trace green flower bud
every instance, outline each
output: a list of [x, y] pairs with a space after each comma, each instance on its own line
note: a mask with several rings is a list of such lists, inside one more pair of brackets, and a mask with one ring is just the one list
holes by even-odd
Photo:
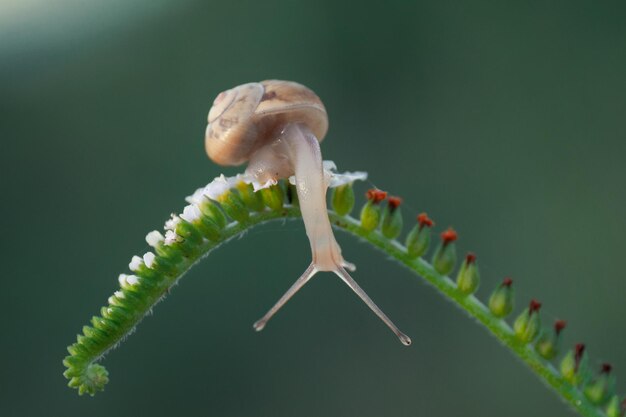
[[192, 224], [182, 219], [176, 224], [175, 230], [176, 234], [182, 237], [187, 241], [194, 244], [198, 244], [202, 242], [202, 236], [199, 230]]
[[463, 293], [468, 295], [474, 293], [478, 289], [480, 282], [480, 277], [477, 265], [476, 264], [476, 256], [472, 253], [468, 253], [458, 273], [456, 281], [458, 289]]
[[181, 253], [175, 247], [164, 244], [162, 240], [154, 245], [154, 248], [156, 253], [160, 259], [164, 259], [168, 261], [173, 265], [175, 265], [181, 262], [183, 258]]
[[605, 362], [602, 366], [600, 374], [596, 378], [592, 380], [584, 387], [583, 391], [586, 397], [595, 405], [601, 405], [607, 402], [610, 397], [614, 395], [615, 383], [615, 377], [611, 374], [612, 366]]
[[235, 186], [238, 192], [244, 205], [252, 210], [257, 211], [264, 211], [264, 203], [261, 194], [257, 192], [255, 192], [253, 187], [251, 184], [247, 184], [242, 181]]
[[[212, 240], [217, 240], [221, 234], [221, 229], [211, 217], [205, 215], [197, 204], [190, 204], [185, 207], [182, 214], [179, 215], [179, 217], [190, 224], [198, 230], [201, 235]], [[162, 237], [151, 235], [146, 237], [151, 239], [151, 246], [155, 246]]]
[[107, 306], [106, 309], [106, 317], [116, 322], [121, 324], [124, 320], [128, 320], [132, 318], [133, 313], [127, 310], [126, 308], [117, 306]]
[[181, 252], [184, 257], [192, 257], [198, 254], [200, 249], [199, 246], [202, 241], [202, 236], [199, 230], [192, 224], [182, 219], [178, 218], [174, 222], [174, 232], [179, 237], [176, 241], [172, 242], [170, 246]]
[[620, 404], [620, 399], [618, 395], [613, 395], [609, 401], [606, 409], [606, 413], [607, 417], [623, 417], [626, 413], [626, 398]]
[[367, 232], [371, 232], [377, 228], [380, 221], [380, 207], [376, 204], [370, 201], [368, 201], [363, 207], [360, 214], [361, 225]]
[[96, 340], [99, 343], [104, 339], [106, 338], [107, 334], [101, 330], [88, 326], [83, 326], [82, 330], [84, 335], [89, 338]]
[[208, 199], [204, 199], [202, 203], [198, 205], [199, 208], [205, 218], [212, 221], [220, 229], [224, 228], [227, 224], [227, 220], [221, 208], [214, 202]]
[[331, 197], [331, 204], [334, 210], [338, 215], [343, 216], [349, 214], [352, 210], [354, 206], [355, 202], [355, 197], [353, 188], [352, 183], [348, 183], [337, 187], [333, 189]]
[[420, 257], [427, 251], [430, 244], [431, 228], [435, 223], [428, 217], [426, 213], [422, 213], [417, 216], [418, 225], [417, 223], [406, 237], [406, 244], [407, 252], [410, 257], [414, 259]]
[[566, 322], [563, 320], [557, 320], [554, 325], [554, 332], [546, 331], [542, 332], [537, 341], [535, 345], [535, 349], [539, 354], [539, 355], [548, 360], [553, 360], [558, 354], [559, 350], [558, 343], [559, 345], [560, 335], [561, 331], [566, 327]]
[[361, 210], [360, 217], [362, 228], [369, 232], [375, 230], [378, 226], [380, 222], [381, 212], [379, 203], [387, 197], [387, 193], [383, 191], [375, 189], [371, 189], [365, 194], [368, 200]]
[[489, 308], [493, 315], [499, 318], [503, 318], [507, 316], [512, 312], [514, 305], [514, 292], [512, 286], [512, 279], [507, 277], [503, 281], [494, 291], [491, 295], [488, 304]]
[[514, 323], [513, 328], [515, 334], [520, 341], [524, 343], [530, 343], [537, 337], [541, 329], [541, 325], [539, 313], [539, 309], [541, 308], [541, 303], [535, 300], [531, 300], [529, 307], [524, 310], [517, 318]]
[[199, 230], [202, 234], [205, 237], [209, 240], [214, 241], [218, 241], [221, 236], [221, 230], [219, 226], [215, 222], [209, 218], [205, 216], [201, 217], [196, 225]]
[[108, 382], [108, 371], [101, 365], [92, 363], [88, 365], [83, 377], [73, 377], [68, 384], [69, 387], [78, 388], [79, 395], [87, 394], [94, 396], [98, 391], [102, 391]]
[[565, 380], [577, 387], [588, 379], [588, 356], [585, 351], [585, 344], [576, 344], [574, 350], [569, 351], [562, 360], [560, 364], [560, 371]]
[[246, 223], [249, 219], [249, 213], [245, 206], [243, 201], [239, 194], [235, 190], [230, 190], [221, 195], [218, 199], [218, 201], [224, 210], [227, 215], [234, 220], [240, 223]]
[[403, 225], [403, 221], [400, 209], [399, 207], [402, 201], [399, 197], [389, 197], [387, 206], [382, 210], [381, 229], [383, 235], [389, 239], [395, 239], [401, 233]]
[[260, 190], [261, 195], [266, 206], [268, 206], [271, 210], [278, 211], [283, 208], [284, 200], [284, 195], [281, 185], [277, 184], [270, 187]]
[[456, 248], [454, 243], [458, 237], [456, 232], [451, 227], [445, 231], [441, 233], [441, 242], [433, 256], [432, 263], [437, 272], [442, 275], [447, 275], [452, 272], [456, 263]]

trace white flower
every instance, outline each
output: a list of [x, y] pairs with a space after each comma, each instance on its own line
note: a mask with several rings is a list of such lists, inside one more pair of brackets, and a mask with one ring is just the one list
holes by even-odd
[[339, 187], [339, 186], [351, 183], [357, 180], [363, 181], [367, 179], [367, 172], [358, 171], [356, 172], [347, 172], [341, 173], [331, 172], [329, 187], [332, 188]]
[[139, 281], [139, 277], [138, 277], [134, 275], [128, 275], [126, 278], [126, 282], [127, 284], [132, 286], [137, 285]]
[[179, 236], [173, 231], [171, 230], [167, 230], [165, 235], [165, 239], [164, 241], [165, 245], [171, 245], [179, 240]]
[[129, 269], [134, 272], [136, 272], [144, 262], [139, 256], [133, 256], [130, 263], [129, 264]]
[[334, 172], [337, 171], [337, 167], [334, 161], [326, 160], [325, 160], [321, 163], [323, 163], [323, 169], [326, 171]]
[[127, 288], [134, 285], [138, 284], [140, 278], [134, 275], [120, 274], [118, 278], [119, 283], [122, 288]]
[[205, 187], [201, 187], [203, 188], [199, 188], [190, 196], [186, 196], [185, 201], [191, 204], [198, 205], [199, 205], [206, 201], [204, 190], [205, 190]]
[[255, 192], [256, 192], [262, 189], [268, 188], [278, 183], [278, 181], [274, 179], [269, 179], [266, 183], [262, 184], [257, 181], [250, 181], [245, 183], [252, 184], [253, 188]]
[[122, 291], [115, 291], [113, 295], [108, 298], [108, 303], [111, 305], [119, 305], [120, 300], [124, 298], [124, 295]]
[[[252, 184], [255, 192], [272, 186], [277, 184], [277, 179], [271, 179], [264, 183], [260, 183], [251, 175], [245, 173], [230, 177], [227, 177], [223, 174], [217, 177], [203, 188], [198, 189], [190, 196], [186, 197], [186, 201], [191, 204], [197, 206], [203, 203], [206, 197], [216, 200], [241, 182], [248, 184]], [[331, 188], [350, 183], [359, 180], [364, 180], [368, 177], [366, 172], [356, 172], [336, 173], [336, 164], [332, 161], [323, 161], [323, 170]], [[295, 176], [290, 176], [288, 180], [290, 183], [295, 185]], [[184, 212], [182, 218], [188, 221]]]
[[155, 258], [155, 254], [151, 252], [146, 252], [143, 256], [143, 261], [148, 268], [152, 268]]
[[121, 287], [124, 288], [128, 285], [127, 283], [127, 279], [128, 275], [126, 274], [120, 274], [118, 278], [118, 281]]
[[222, 174], [221, 176], [217, 177], [207, 185], [204, 189], [204, 195], [211, 199], [216, 200], [231, 189], [239, 182], [239, 176], [233, 177], [227, 177]]
[[154, 247], [156, 247], [159, 243], [163, 241], [164, 239], [163, 235], [158, 231], [154, 230], [147, 234], [145, 239], [149, 246]]
[[[175, 231], [177, 226], [180, 221], [180, 219], [177, 215], [173, 214], [172, 214], [170, 219], [166, 221], [165, 226], [165, 230]], [[167, 233], [166, 236], [167, 238]]]
[[190, 223], [192, 223], [201, 218], [201, 212], [197, 206], [193, 205], [187, 205], [184, 209], [182, 214], [180, 216], [182, 219]]
[[[367, 172], [358, 171], [354, 172], [337, 173], [336, 170], [337, 169], [335, 163], [332, 161], [323, 161], [324, 174], [328, 183], [328, 187], [331, 188], [339, 187], [339, 186], [351, 183], [357, 180], [367, 180]], [[290, 176], [289, 179], [290, 184], [296, 185], [296, 181], [295, 176]]]

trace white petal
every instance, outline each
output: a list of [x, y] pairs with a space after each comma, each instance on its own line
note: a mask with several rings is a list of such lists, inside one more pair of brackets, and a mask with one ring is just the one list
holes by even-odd
[[165, 235], [165, 239], [164, 241], [165, 245], [171, 245], [179, 240], [179, 238], [177, 234], [173, 231], [171, 230], [167, 230]]
[[254, 191], [256, 192], [262, 189], [268, 188], [278, 183], [278, 181], [274, 179], [269, 179], [266, 183], [262, 184], [256, 181], [252, 181], [250, 182], [253, 186]]
[[148, 268], [152, 268], [155, 258], [155, 254], [151, 252], [148, 252], [143, 255], [143, 261]]
[[198, 188], [191, 196], [187, 196], [185, 199], [188, 203], [198, 205], [202, 204], [205, 200], [205, 192], [204, 194], [205, 187], [201, 187], [203, 188]]
[[154, 247], [156, 247], [159, 243], [163, 241], [164, 239], [163, 235], [158, 231], [154, 230], [147, 234], [145, 239], [149, 246]]
[[[367, 173], [359, 171], [355, 172], [336, 173], [336, 168], [335, 162], [326, 160], [322, 162], [325, 176], [330, 188], [334, 188], [343, 185], [351, 183], [357, 180], [367, 180]], [[296, 185], [296, 181], [295, 176], [290, 176], [288, 180], [291, 185]]]
[[134, 275], [130, 275], [126, 277], [126, 280], [127, 284], [132, 286], [138, 284], [140, 278]]
[[120, 274], [118, 277], [118, 281], [121, 287], [123, 287], [125, 286], [127, 282], [126, 281], [128, 275], [124, 274]]
[[236, 177], [227, 177], [222, 174], [221, 176], [217, 177], [210, 183], [204, 188], [204, 194], [208, 197], [212, 199], [217, 199], [231, 189], [236, 183]]
[[181, 218], [190, 223], [192, 223], [201, 218], [201, 212], [197, 206], [193, 205], [187, 205], [184, 209], [182, 214], [180, 216]]
[[174, 231], [180, 221], [180, 219], [177, 215], [173, 214], [172, 214], [170, 219], [166, 221], [165, 225], [165, 229], [168, 230]]
[[336, 173], [332, 172], [331, 175], [329, 187], [333, 188], [336, 187], [354, 182], [354, 181], [359, 180], [363, 181], [367, 179], [367, 172], [358, 171], [354, 172]]
[[333, 162], [335, 161], [325, 160], [323, 162], [323, 169], [329, 171], [333, 171], [333, 172], [337, 170], [337, 165]]
[[129, 269], [134, 272], [136, 272], [144, 262], [139, 256], [133, 256], [130, 263], [129, 264]]

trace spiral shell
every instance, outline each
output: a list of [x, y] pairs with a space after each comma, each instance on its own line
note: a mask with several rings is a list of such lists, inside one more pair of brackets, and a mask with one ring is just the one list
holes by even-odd
[[276, 140], [287, 123], [301, 123], [307, 126], [320, 142], [328, 130], [328, 119], [324, 105], [315, 93], [303, 85], [293, 82], [278, 80], [267, 80], [259, 83], [244, 84], [222, 92], [216, 97], [208, 115], [208, 124], [205, 137], [205, 148], [210, 159], [221, 165], [239, 165], [247, 161], [253, 152], [273, 140]]

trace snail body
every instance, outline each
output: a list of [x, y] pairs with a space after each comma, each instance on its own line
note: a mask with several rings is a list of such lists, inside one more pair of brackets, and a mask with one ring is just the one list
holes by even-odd
[[221, 165], [238, 165], [249, 162], [245, 174], [259, 184], [272, 184], [279, 180], [294, 175], [300, 207], [312, 254], [312, 262], [292, 286], [254, 327], [258, 331], [262, 330], [270, 318], [303, 286], [319, 271], [334, 272], [380, 317], [405, 345], [411, 344], [410, 338], [401, 332], [356, 283], [346, 270], [354, 271], [356, 267], [344, 260], [340, 247], [334, 237], [326, 209], [326, 192], [329, 184], [323, 169], [321, 151], [319, 145], [328, 131], [328, 118], [324, 105], [315, 93], [299, 83], [277, 80], [269, 80], [258, 83], [244, 84], [223, 92], [217, 96], [209, 112], [205, 140], [205, 148], [210, 159]]

